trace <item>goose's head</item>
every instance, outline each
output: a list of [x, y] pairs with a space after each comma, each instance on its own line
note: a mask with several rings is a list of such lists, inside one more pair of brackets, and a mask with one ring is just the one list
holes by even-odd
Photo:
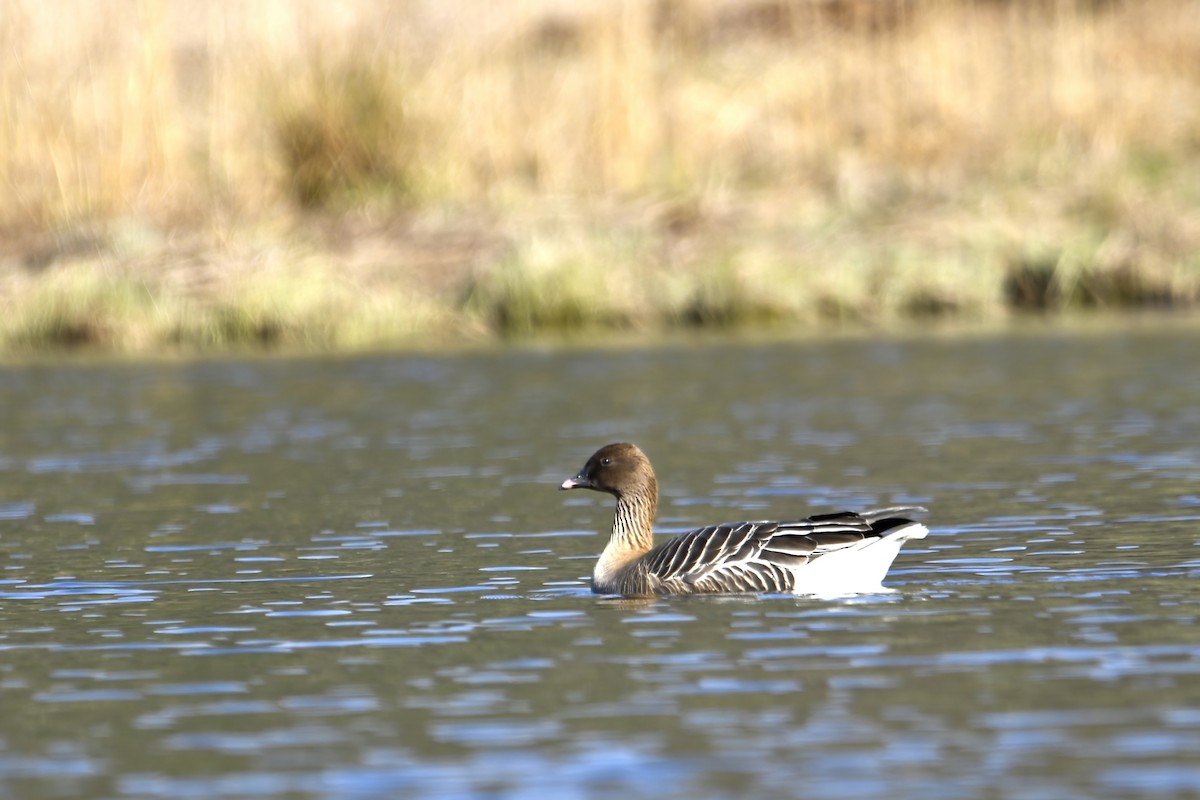
[[657, 491], [657, 482], [649, 460], [637, 446], [629, 443], [613, 443], [605, 446], [592, 455], [577, 475], [564, 481], [560, 486], [562, 490], [584, 488], [611, 494], [618, 498], [640, 495], [648, 495], [656, 499]]

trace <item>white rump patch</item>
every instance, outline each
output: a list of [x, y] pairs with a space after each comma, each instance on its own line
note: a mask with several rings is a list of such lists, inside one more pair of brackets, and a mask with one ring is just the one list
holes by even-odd
[[915, 522], [886, 532], [882, 537], [866, 539], [853, 545], [824, 554], [799, 569], [794, 594], [833, 597], [852, 594], [868, 594], [889, 591], [882, 586], [882, 582], [903, 544], [910, 539], [924, 538], [929, 532], [925, 525]]

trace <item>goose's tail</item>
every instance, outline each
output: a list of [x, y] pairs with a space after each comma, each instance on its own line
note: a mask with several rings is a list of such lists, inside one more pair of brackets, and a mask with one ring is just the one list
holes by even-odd
[[877, 535], [852, 546], [830, 552], [815, 559], [802, 569], [795, 593], [825, 596], [887, 592], [882, 583], [904, 543], [912, 539], [926, 538], [929, 529], [923, 524], [910, 519], [909, 515], [926, 512], [922, 507], [891, 507], [860, 512], [859, 516], [866, 520]]
[[927, 509], [919, 506], [894, 506], [859, 512], [859, 516], [869, 523], [874, 529], [880, 532], [896, 527], [900, 524], [913, 522], [911, 517], [922, 514], [927, 513]]

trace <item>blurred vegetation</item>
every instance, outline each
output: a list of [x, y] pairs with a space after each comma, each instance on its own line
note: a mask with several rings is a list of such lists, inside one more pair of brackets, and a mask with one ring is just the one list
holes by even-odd
[[403, 96], [395, 75], [376, 62], [351, 60], [330, 66], [317, 57], [312, 64], [304, 65], [304, 72], [281, 86], [270, 86], [270, 120], [284, 176], [286, 195], [299, 207], [307, 210], [336, 208], [340, 201], [348, 208], [362, 202], [362, 197], [379, 194], [399, 202], [408, 194], [411, 181], [408, 162], [413, 148], [405, 114]]
[[452, 15], [436, 4], [268, 0], [251, 4], [183, 4], [160, 0], [0, 0], [0, 351], [93, 347], [129, 351], [250, 348], [337, 349], [471, 341], [582, 330], [864, 325], [931, 319], [996, 320], [1018, 313], [1080, 312], [1100, 308], [1193, 308], [1200, 302], [1200, 0], [624, 0], [617, 2], [482, 4], [457, 0]]

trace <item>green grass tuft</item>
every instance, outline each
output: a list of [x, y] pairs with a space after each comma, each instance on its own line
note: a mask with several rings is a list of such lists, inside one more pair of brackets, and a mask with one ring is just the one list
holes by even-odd
[[694, 286], [687, 301], [677, 315], [679, 320], [687, 325], [699, 327], [752, 327], [778, 323], [795, 316], [787, 306], [788, 287], [783, 281], [770, 285], [756, 285], [744, 271], [739, 269], [733, 258], [728, 256], [704, 266], [693, 279]]
[[259, 349], [275, 347], [282, 343], [289, 332], [289, 327], [277, 313], [259, 308], [221, 304], [205, 310], [190, 318], [180, 318], [166, 338], [174, 345], [188, 349]]
[[75, 349], [89, 347], [119, 349], [155, 316], [153, 300], [143, 286], [125, 278], [109, 276], [97, 271], [75, 270], [66, 275], [49, 279], [33, 288], [5, 319], [0, 336], [13, 350]]
[[487, 269], [469, 275], [462, 292], [461, 309], [470, 316], [483, 320], [488, 327], [504, 336], [521, 336], [543, 331], [565, 332], [594, 327], [620, 328], [630, 325], [637, 313], [631, 308], [639, 300], [637, 289], [622, 280], [631, 275], [615, 256], [610, 264], [606, 259], [607, 243], [596, 241], [577, 248], [578, 242], [548, 243], [540, 237], [533, 239], [521, 250]]

